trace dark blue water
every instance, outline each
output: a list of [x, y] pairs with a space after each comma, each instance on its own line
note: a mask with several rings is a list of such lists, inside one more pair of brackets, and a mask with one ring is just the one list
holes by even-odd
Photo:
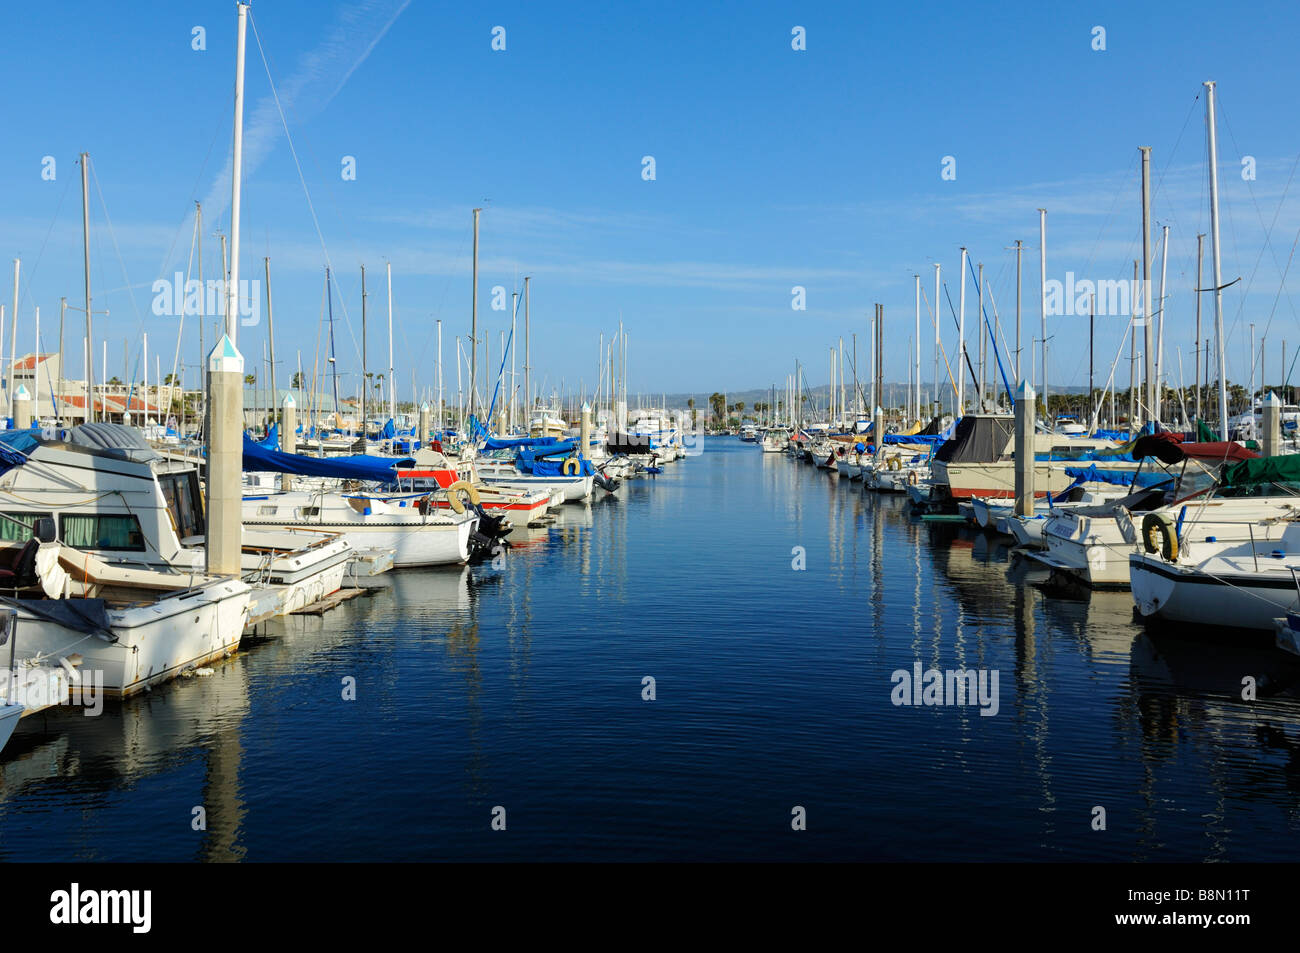
[[[1071, 593], [1032, 586], [1005, 548], [967, 530], [914, 520], [901, 497], [885, 497], [731, 438], [710, 438], [704, 454], [622, 487], [616, 497], [566, 509], [561, 524], [521, 539], [501, 567], [394, 575], [392, 590], [349, 603], [322, 618], [294, 618], [217, 668], [215, 676], [178, 682], [89, 718], [76, 715], [25, 726], [0, 763], [0, 857], [7, 860], [840, 859], [931, 860], [1295, 860], [1300, 854], [1300, 703], [1293, 695], [1296, 668], [1268, 647], [1143, 628], [1133, 620], [1128, 593]], [[894, 706], [891, 672], [923, 668], [997, 670], [999, 710], [988, 718], [975, 706]], [[1243, 702], [1239, 684], [1247, 674], [1261, 680], [1263, 701]], [[794, 807], [804, 808], [807, 830], [791, 830]], [[1093, 830], [1094, 807], [1106, 809], [1106, 830]], [[505, 808], [505, 831], [491, 829], [495, 807]], [[643, 700], [643, 677], [655, 678], [655, 700]], [[205, 809], [206, 830], [193, 830], [194, 808]], [[356, 700], [344, 700], [345, 679], [355, 679]]]

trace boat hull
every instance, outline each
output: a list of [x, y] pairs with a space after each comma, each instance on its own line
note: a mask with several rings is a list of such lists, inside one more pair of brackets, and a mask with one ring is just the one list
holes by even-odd
[[106, 611], [115, 642], [100, 634], [87, 634], [41, 617], [25, 607], [18, 608], [18, 657], [53, 664], [73, 653], [81, 656], [80, 670], [84, 679], [92, 672], [102, 673], [103, 692], [110, 697], [127, 697], [174, 678], [187, 668], [197, 668], [232, 654], [238, 648], [248, 612], [250, 587], [238, 579], [221, 579], [144, 605]]
[[1195, 569], [1167, 562], [1155, 555], [1136, 553], [1129, 558], [1130, 580], [1135, 604], [1143, 617], [1156, 617], [1166, 620], [1241, 629], [1275, 632], [1277, 619], [1300, 608], [1295, 584], [1289, 573], [1256, 573], [1216, 572], [1212, 575]]

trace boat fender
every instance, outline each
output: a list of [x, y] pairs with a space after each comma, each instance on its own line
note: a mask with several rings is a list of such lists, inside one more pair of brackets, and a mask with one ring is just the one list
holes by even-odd
[[[472, 505], [477, 506], [481, 503], [481, 497], [477, 488], [471, 483], [465, 480], [457, 480], [447, 488], [447, 492], [449, 500], [455, 499], [459, 503], [458, 493], [465, 493]], [[463, 512], [463, 506], [456, 511]]]
[[916, 470], [910, 470], [907, 476], [907, 483], [911, 486], [916, 486], [918, 483], [918, 475]]
[[432, 505], [429, 497], [425, 496], [418, 501], [417, 506], [419, 513], [423, 516], [427, 516], [431, 509]]
[[568, 457], [564, 463], [562, 469], [563, 475], [577, 475], [581, 469], [580, 463], [576, 457]]
[[1176, 561], [1178, 554], [1178, 540], [1173, 521], [1168, 514], [1161, 512], [1150, 512], [1143, 517], [1142, 532], [1144, 548], [1147, 553], [1154, 553], [1159, 551], [1163, 559], [1170, 562]]

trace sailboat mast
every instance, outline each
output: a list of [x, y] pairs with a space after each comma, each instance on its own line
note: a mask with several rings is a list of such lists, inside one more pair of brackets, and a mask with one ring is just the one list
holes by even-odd
[[[395, 387], [393, 346], [391, 261], [386, 265], [388, 323], [388, 376], [387, 381], [389, 401], [389, 417], [395, 420]], [[412, 399], [416, 398], [413, 393]]]
[[339, 422], [337, 364], [335, 352], [334, 325], [332, 310], [332, 282], [330, 269], [327, 265], [326, 270], [327, 300], [329, 332], [329, 350], [328, 363], [330, 367], [332, 380], [334, 425], [338, 428]]
[[957, 416], [964, 415], [964, 390], [965, 326], [965, 306], [967, 263], [967, 248], [961, 247], [959, 304], [959, 336], [956, 356], [957, 370], [957, 394], [956, 398]]
[[[1197, 420], [1202, 419], [1201, 363], [1202, 357], [1201, 294], [1203, 251], [1203, 242], [1205, 235], [1202, 233], [1197, 235], [1197, 267], [1195, 291], [1196, 295], [1195, 322], [1196, 331], [1195, 342], [1195, 411]], [[1208, 354], [1206, 360], [1208, 364]]]
[[367, 294], [365, 280], [365, 266], [361, 265], [362, 343], [362, 369], [360, 385], [361, 396], [360, 403], [360, 433], [363, 441], [367, 433], [367, 395], [369, 379], [368, 375], [367, 350]]
[[1162, 263], [1160, 292], [1158, 300], [1158, 325], [1155, 367], [1155, 416], [1157, 420], [1163, 420], [1163, 391], [1162, 382], [1164, 374], [1163, 358], [1164, 354], [1164, 335], [1169, 225], [1162, 228]]
[[1015, 337], [1016, 341], [1015, 358], [1015, 368], [1017, 387], [1022, 380], [1021, 372], [1022, 324], [1022, 260], [1023, 244], [1022, 240], [1016, 240], [1016, 326]]
[[1218, 366], [1219, 370], [1219, 389], [1218, 400], [1220, 435], [1222, 439], [1228, 439], [1225, 350], [1223, 320], [1217, 170], [1217, 147], [1215, 121], [1215, 81], [1206, 81], [1204, 85], [1207, 91], [1206, 104], [1208, 139], [1211, 240]]
[[478, 263], [479, 219], [481, 208], [474, 208], [473, 213], [472, 291], [472, 303], [470, 348], [471, 352], [469, 389], [470, 413], [474, 413], [474, 405], [476, 390], [477, 336]]
[[8, 383], [8, 415], [12, 420], [14, 416], [16, 353], [16, 335], [18, 320], [20, 259], [16, 257], [13, 262], [14, 266], [13, 275], [13, 299], [10, 330], [10, 349]]
[[915, 315], [913, 383], [914, 387], [914, 394], [912, 399], [914, 419], [921, 417], [921, 392], [920, 369], [921, 365], [920, 320], [921, 295], [919, 274], [914, 274], [915, 290]]
[[269, 420], [274, 423], [279, 404], [275, 370], [276, 363], [275, 354], [271, 283], [269, 267], [269, 257], [264, 257], [264, 272], [266, 287], [266, 296], [268, 327], [269, 363], [269, 372], [271, 397], [268, 403], [268, 410]]
[[1041, 349], [1040, 391], [1043, 402], [1044, 415], [1050, 429], [1051, 419], [1048, 410], [1047, 335], [1046, 312], [1046, 209], [1038, 209], [1040, 216], [1040, 293]]
[[1150, 197], [1150, 147], [1139, 147], [1141, 154], [1142, 245], [1143, 249], [1141, 298], [1143, 323], [1145, 398], [1147, 415], [1153, 420], [1157, 419], [1155, 367], [1156, 358], [1152, 324], [1154, 318], [1151, 297]]
[[530, 424], [532, 405], [530, 374], [531, 370], [530, 349], [530, 276], [525, 276], [524, 281], [525, 335], [524, 375], [525, 381], [524, 393], [525, 411], [524, 415], [526, 426]]

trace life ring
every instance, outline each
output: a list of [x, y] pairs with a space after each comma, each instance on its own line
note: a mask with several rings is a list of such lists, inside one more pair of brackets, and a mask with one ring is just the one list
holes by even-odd
[[897, 456], [888, 458], [887, 467], [890, 470], [900, 470], [902, 466], [899, 458]]
[[911, 486], [916, 486], [918, 483], [918, 475], [916, 470], [909, 470], [907, 477], [907, 483]]
[[578, 475], [581, 469], [581, 465], [576, 457], [568, 457], [565, 461], [562, 467], [562, 471], [564, 475]]
[[455, 512], [460, 513], [464, 512], [465, 507], [460, 497], [461, 493], [465, 494], [472, 505], [477, 506], [482, 502], [478, 489], [470, 482], [463, 480], [457, 480], [450, 485], [446, 491], [449, 503]]
[[[1178, 554], [1178, 541], [1174, 522], [1168, 514], [1161, 512], [1152, 512], [1145, 515], [1142, 522], [1142, 533], [1145, 552], [1152, 554], [1159, 551], [1163, 559], [1170, 562], [1176, 561]], [[1160, 540], [1157, 547], [1157, 536]]]

